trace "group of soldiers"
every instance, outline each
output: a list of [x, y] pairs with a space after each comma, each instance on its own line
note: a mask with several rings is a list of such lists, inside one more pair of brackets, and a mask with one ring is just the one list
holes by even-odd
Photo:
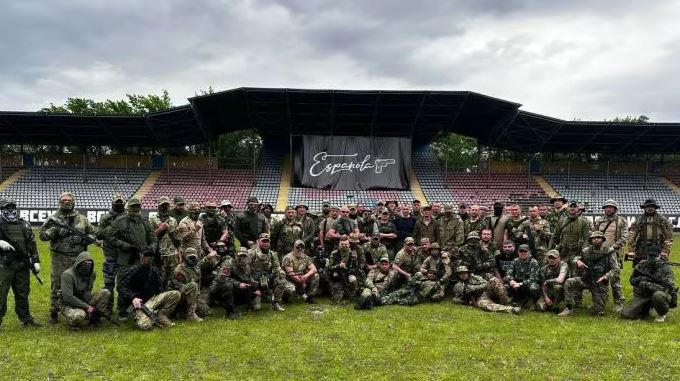
[[[525, 217], [519, 204], [494, 202], [491, 211], [480, 205], [431, 205], [422, 205], [419, 200], [400, 205], [394, 200], [377, 202], [373, 209], [360, 204], [337, 207], [323, 201], [322, 211], [313, 215], [305, 204], [287, 207], [280, 221], [272, 217], [273, 208], [250, 196], [245, 211], [236, 214], [230, 201], [187, 202], [183, 197], [159, 197], [156, 211], [143, 218], [140, 199], [114, 195], [111, 210], [101, 218], [96, 228], [75, 209], [76, 196], [66, 191], [59, 196], [59, 209], [45, 221], [38, 233], [40, 240], [49, 241], [51, 257], [51, 281], [50, 322], [57, 324], [61, 315], [71, 329], [100, 324], [103, 318], [116, 325], [130, 319], [140, 330], [174, 326], [172, 319], [181, 318], [198, 323], [211, 314], [211, 306], [224, 308], [225, 317], [238, 320], [237, 304], [255, 312], [268, 302], [274, 311], [284, 311], [287, 303], [297, 299], [314, 305], [316, 296], [328, 295], [332, 303], [353, 303], [358, 310], [393, 304], [410, 305], [443, 300], [448, 294], [454, 302], [494, 312], [520, 313], [523, 308], [554, 312], [566, 317], [583, 304], [583, 290], [592, 293], [592, 314], [603, 315], [611, 286], [615, 312], [632, 319], [647, 317], [653, 309], [656, 321], [663, 322], [669, 310], [677, 305], [677, 290], [668, 258], [672, 241], [672, 228], [654, 200], [648, 198], [640, 207], [644, 210], [629, 229], [614, 200], [608, 200], [602, 207], [604, 213], [591, 223], [581, 215], [584, 209], [578, 202], [555, 196], [549, 205], [531, 205]], [[15, 201], [3, 199], [0, 204], [0, 326], [6, 311], [6, 300], [10, 287], [14, 291], [16, 313], [25, 326], [39, 326], [29, 311], [30, 271], [39, 279], [40, 261], [32, 229], [27, 222], [19, 218]], [[633, 261], [633, 301], [625, 307], [619, 272], [625, 259]], [[95, 291], [95, 263], [87, 248], [93, 244], [102, 246], [104, 287]], [[117, 319], [112, 316], [115, 304]]]

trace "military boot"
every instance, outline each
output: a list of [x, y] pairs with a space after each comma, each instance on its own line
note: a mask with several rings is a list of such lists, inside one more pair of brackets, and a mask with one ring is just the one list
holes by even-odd
[[251, 303], [251, 306], [250, 306], [253, 311], [257, 311], [261, 310], [261, 296], [259, 295], [255, 295]]
[[192, 302], [194, 303], [189, 303], [187, 309], [186, 320], [192, 322], [201, 322], [204, 320], [196, 314], [196, 310], [197, 306], [196, 302]]
[[175, 324], [164, 314], [158, 314], [157, 318], [158, 324], [161, 328], [169, 328], [174, 326]]
[[274, 301], [272, 303], [272, 310], [277, 311], [285, 311], [285, 308], [281, 306], [278, 302]]

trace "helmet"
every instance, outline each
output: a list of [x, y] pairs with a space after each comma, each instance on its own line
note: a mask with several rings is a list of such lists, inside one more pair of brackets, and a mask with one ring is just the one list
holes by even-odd
[[589, 240], [591, 240], [594, 238], [602, 238], [603, 240], [606, 239], [605, 234], [600, 231], [596, 230], [591, 233], [589, 237]]
[[614, 207], [618, 209], [618, 204], [615, 200], [611, 199], [607, 199], [609, 200], [606, 200], [602, 207], [603, 209], [609, 206]]

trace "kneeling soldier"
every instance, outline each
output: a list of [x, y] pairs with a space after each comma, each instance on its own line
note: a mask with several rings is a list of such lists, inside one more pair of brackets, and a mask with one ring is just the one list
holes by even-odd
[[184, 259], [183, 263], [178, 264], [174, 271], [173, 277], [170, 281], [170, 288], [181, 292], [181, 302], [186, 303], [186, 317], [188, 321], [199, 322], [204, 321], [196, 313], [199, 295], [201, 280], [201, 271], [198, 265], [198, 256], [195, 248], [191, 247], [185, 249], [184, 254]]
[[95, 279], [94, 264], [93, 260], [89, 252], [84, 251], [77, 256], [73, 265], [61, 274], [61, 289], [60, 296], [61, 312], [70, 328], [78, 329], [87, 325], [97, 325], [101, 316], [111, 320], [112, 292], [105, 288], [101, 289], [94, 293], [92, 291]]

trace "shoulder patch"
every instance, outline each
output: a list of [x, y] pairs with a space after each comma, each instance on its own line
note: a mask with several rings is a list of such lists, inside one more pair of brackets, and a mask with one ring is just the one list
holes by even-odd
[[185, 274], [181, 272], [177, 272], [175, 275], [175, 279], [179, 281], [180, 282], [184, 282], [186, 280], [186, 276]]

